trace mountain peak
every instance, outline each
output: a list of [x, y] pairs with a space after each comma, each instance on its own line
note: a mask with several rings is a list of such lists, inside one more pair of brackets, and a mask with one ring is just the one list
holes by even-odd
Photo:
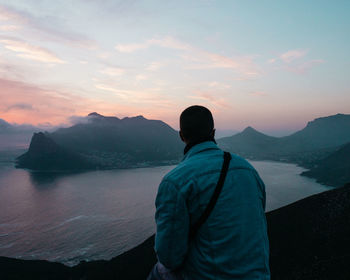
[[252, 127], [250, 126], [246, 127], [242, 132], [243, 133], [261, 133], [259, 132]]
[[93, 113], [89, 113], [88, 116], [89, 117], [103, 117], [103, 115], [99, 114], [96, 112], [91, 112]]
[[242, 131], [257, 131], [255, 129], [250, 126], [248, 126]]
[[133, 117], [136, 119], [147, 119], [142, 115], [138, 115], [138, 116]]
[[10, 129], [12, 127], [9, 123], [2, 119], [0, 119], [0, 128], [6, 129]]
[[238, 134], [246, 138], [267, 139], [275, 139], [275, 137], [267, 135], [257, 130], [250, 126], [248, 126], [240, 133]]
[[142, 121], [147, 120], [144, 116], [140, 115], [138, 115], [134, 117], [125, 117], [121, 120], [126, 121]]

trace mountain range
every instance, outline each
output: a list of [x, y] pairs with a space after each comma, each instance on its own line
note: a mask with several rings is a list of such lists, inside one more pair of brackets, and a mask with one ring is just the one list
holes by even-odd
[[[73, 170], [122, 168], [171, 164], [177, 163], [181, 158], [184, 145], [180, 140], [177, 132], [167, 124], [159, 120], [149, 120], [141, 116], [121, 118], [104, 116], [94, 112], [90, 114], [79, 123], [67, 128], [62, 128], [50, 133], [46, 132], [34, 133], [28, 151], [17, 158], [17, 167], [35, 170]], [[223, 149], [253, 160], [271, 160], [296, 163], [311, 170], [303, 175], [317, 178], [320, 182], [331, 185], [341, 185], [350, 181], [345, 174], [350, 174], [348, 149], [344, 145], [350, 143], [350, 115], [340, 114], [331, 116], [319, 118], [307, 123], [306, 127], [296, 133], [283, 137], [274, 137], [266, 135], [250, 127], [232, 136], [218, 139], [218, 145]]]
[[252, 159], [285, 161], [294, 162], [304, 165], [326, 156], [340, 147], [340, 146], [350, 142], [350, 115], [341, 114], [331, 116], [318, 118], [308, 123], [305, 128], [291, 135], [283, 137], [274, 137], [263, 134], [250, 127], [235, 135], [219, 139], [218, 144], [224, 149]]
[[79, 123], [67, 128], [61, 128], [51, 133], [35, 133], [32, 138], [28, 151], [17, 159], [17, 167], [21, 167], [36, 170], [69, 170], [122, 168], [142, 166], [169, 164], [176, 162], [181, 158], [181, 153], [183, 146], [177, 132], [165, 123], [158, 120], [149, 120], [141, 116], [121, 118], [104, 116], [94, 112], [88, 115], [83, 122]]

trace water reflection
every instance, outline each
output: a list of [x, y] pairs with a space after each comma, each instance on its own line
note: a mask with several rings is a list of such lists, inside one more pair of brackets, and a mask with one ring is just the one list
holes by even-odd
[[58, 183], [61, 179], [65, 177], [83, 173], [85, 172], [46, 172], [28, 171], [31, 184], [39, 189], [50, 187], [54, 187], [59, 185]]

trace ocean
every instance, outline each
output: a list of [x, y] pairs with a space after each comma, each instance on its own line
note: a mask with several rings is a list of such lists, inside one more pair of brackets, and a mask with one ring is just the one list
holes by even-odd
[[[12, 163], [2, 162], [0, 166], [0, 256], [28, 259], [42, 259], [61, 262], [71, 266], [83, 260], [110, 259], [139, 244], [155, 232], [154, 215], [154, 202], [160, 179], [175, 166], [115, 170], [95, 171], [73, 174], [34, 173], [20, 169], [15, 169]], [[267, 161], [251, 161], [266, 184], [267, 202], [267, 212], [293, 202], [307, 196], [330, 189], [310, 179], [299, 175], [304, 169], [293, 164]]]

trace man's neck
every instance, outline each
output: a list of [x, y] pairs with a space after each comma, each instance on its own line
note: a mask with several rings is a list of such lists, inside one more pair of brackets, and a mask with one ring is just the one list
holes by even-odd
[[210, 137], [206, 138], [199, 140], [191, 142], [190, 142], [185, 146], [184, 151], [184, 155], [186, 155], [186, 154], [192, 147], [196, 145], [204, 142], [211, 141], [215, 143], [216, 143], [215, 139], [213, 137]]

